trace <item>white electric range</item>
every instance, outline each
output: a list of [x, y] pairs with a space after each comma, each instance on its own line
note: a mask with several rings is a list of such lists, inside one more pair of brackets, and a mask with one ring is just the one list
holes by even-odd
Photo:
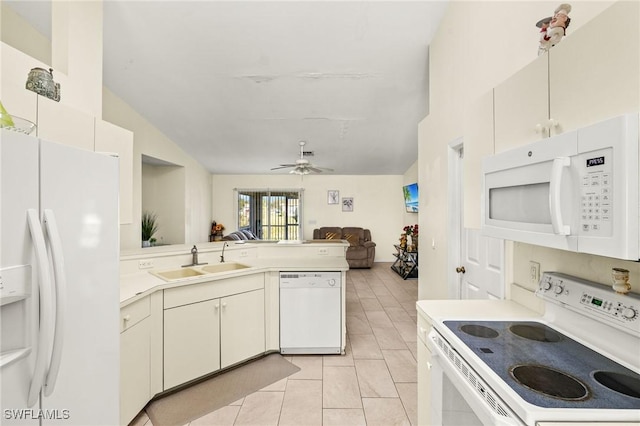
[[[436, 317], [425, 343], [431, 351], [430, 374], [430, 424], [526, 425], [531, 426], [554, 422], [581, 423], [627, 422], [640, 425], [640, 297], [632, 294], [624, 295], [616, 294], [611, 287], [557, 273], [544, 273], [536, 294], [544, 300], [545, 316], [504, 318], [488, 320], [457, 315]], [[485, 318], [492, 318], [488, 311]]]

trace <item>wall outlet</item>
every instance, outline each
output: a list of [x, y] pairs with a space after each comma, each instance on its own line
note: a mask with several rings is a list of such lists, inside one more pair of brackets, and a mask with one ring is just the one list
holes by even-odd
[[318, 251], [318, 255], [328, 255], [328, 249], [326, 248], [319, 248]]
[[152, 259], [145, 259], [143, 260], [139, 260], [138, 267], [139, 265], [139, 269], [149, 269], [154, 267], [154, 260]]
[[530, 284], [531, 284], [537, 287], [540, 279], [540, 265], [538, 262], [530, 261], [529, 263], [530, 269], [529, 274]]

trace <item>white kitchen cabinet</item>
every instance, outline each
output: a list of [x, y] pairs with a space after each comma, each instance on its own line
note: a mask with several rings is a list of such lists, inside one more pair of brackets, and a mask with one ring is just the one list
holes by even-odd
[[164, 388], [168, 389], [215, 371], [220, 368], [220, 327], [219, 320], [220, 299], [215, 299], [164, 310]]
[[418, 315], [418, 321], [417, 330], [418, 334], [417, 345], [418, 383], [417, 396], [418, 405], [417, 409], [418, 421], [418, 425], [423, 426], [431, 424], [431, 415], [430, 411], [431, 397], [431, 378], [430, 374], [432, 355], [426, 344], [427, 336], [431, 329], [429, 322], [420, 315]]
[[265, 353], [265, 320], [264, 273], [260, 273], [164, 290], [164, 390], [168, 389], [261, 354]]
[[220, 331], [221, 369], [265, 352], [265, 305], [264, 290], [260, 289], [227, 297], [221, 299], [220, 316]]
[[0, 57], [3, 59], [0, 62], [0, 99], [8, 113], [30, 121], [36, 124], [37, 118], [37, 94], [25, 88], [28, 74], [30, 69], [36, 66], [33, 59], [8, 44], [0, 43]]
[[550, 136], [573, 130], [608, 118], [640, 110], [640, 29], [638, 22], [640, 3], [620, 0], [566, 37], [562, 41], [495, 88], [495, 154]]
[[465, 127], [463, 168], [464, 168], [463, 178], [464, 214], [464, 227], [479, 229], [481, 221], [482, 167], [482, 159], [494, 153], [493, 89], [483, 95], [474, 102], [467, 113], [467, 118]]
[[495, 154], [517, 146], [523, 145], [549, 136], [548, 128], [549, 114], [548, 54], [545, 53], [496, 87], [494, 91], [495, 149]]
[[150, 297], [146, 297], [121, 309], [120, 361], [120, 424], [126, 425], [134, 418], [150, 399], [151, 367], [150, 369], [151, 344]]
[[620, 1], [607, 8], [593, 20], [584, 24], [549, 52], [550, 70], [550, 117], [558, 120], [558, 128], [552, 130], [557, 133], [579, 128], [612, 117], [640, 110], [640, 27], [638, 23], [640, 12], [640, 3], [636, 1]]
[[129, 224], [133, 223], [133, 145], [134, 137], [133, 132], [100, 119], [95, 118], [95, 132], [94, 151], [99, 152], [114, 153], [118, 155], [119, 163], [119, 190], [120, 224]]
[[94, 151], [94, 117], [60, 102], [56, 102], [42, 96], [37, 96], [37, 136], [43, 139], [64, 144], [91, 151]]

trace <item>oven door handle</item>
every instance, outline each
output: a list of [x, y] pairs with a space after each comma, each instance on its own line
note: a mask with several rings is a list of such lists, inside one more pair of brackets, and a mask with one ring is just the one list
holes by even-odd
[[[457, 369], [449, 359], [450, 358], [438, 344], [437, 339], [444, 339], [434, 330], [432, 330], [427, 341], [432, 354], [432, 375], [440, 373], [446, 375], [476, 415], [484, 425], [515, 426], [522, 426], [523, 424], [511, 410], [503, 404], [500, 406], [507, 416], [498, 414], [492, 407], [487, 404], [485, 398], [489, 395], [496, 401], [500, 400], [486, 384], [465, 361], [460, 358], [461, 364], [464, 364], [467, 370], [473, 372], [475, 376], [476, 386], [472, 386], [468, 379]], [[449, 349], [458, 356], [453, 349]], [[437, 390], [431, 390], [432, 394]]]

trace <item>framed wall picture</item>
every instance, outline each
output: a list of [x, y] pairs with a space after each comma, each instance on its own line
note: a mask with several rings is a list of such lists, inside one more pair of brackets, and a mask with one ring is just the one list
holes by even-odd
[[352, 212], [353, 210], [353, 198], [351, 197], [347, 197], [349, 198], [342, 198], [342, 211], [345, 212]]
[[339, 204], [339, 191], [337, 190], [328, 190], [327, 193], [327, 203], [330, 204]]

